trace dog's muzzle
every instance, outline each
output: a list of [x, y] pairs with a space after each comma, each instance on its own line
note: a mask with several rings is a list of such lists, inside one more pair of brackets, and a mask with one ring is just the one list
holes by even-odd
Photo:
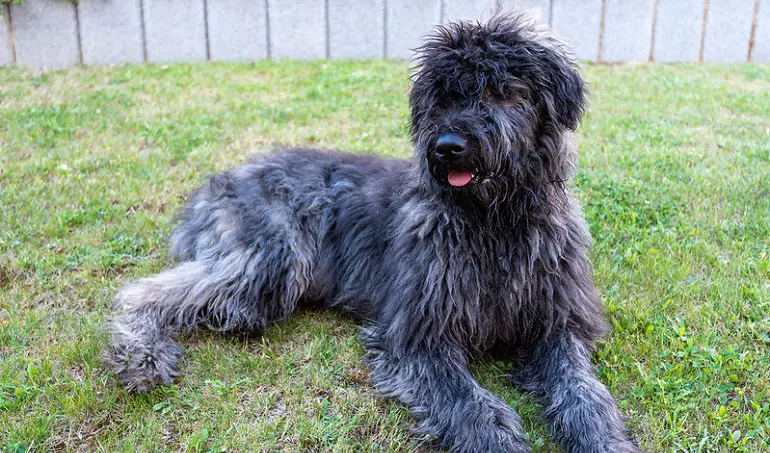
[[434, 175], [440, 182], [445, 182], [454, 187], [462, 187], [468, 184], [474, 177], [473, 169], [469, 167], [467, 160], [468, 153], [469, 153], [467, 140], [459, 135], [451, 133], [439, 135], [432, 149], [432, 160], [437, 164], [433, 167], [441, 171], [434, 171]]

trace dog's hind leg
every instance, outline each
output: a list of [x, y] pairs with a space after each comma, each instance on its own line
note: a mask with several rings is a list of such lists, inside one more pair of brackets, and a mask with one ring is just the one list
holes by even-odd
[[539, 346], [533, 355], [532, 360], [514, 375], [516, 381], [526, 388], [533, 391], [542, 397], [546, 406], [544, 416], [551, 423], [553, 433], [567, 453], [642, 453], [641, 449], [628, 439], [622, 416], [609, 392], [595, 376], [590, 360], [589, 349], [571, 333], [565, 332], [556, 335]]
[[111, 321], [112, 343], [104, 359], [116, 372], [120, 381], [129, 391], [144, 392], [158, 385], [167, 384], [178, 374], [177, 367], [182, 350], [172, 337], [176, 332], [204, 327], [222, 331], [237, 329], [260, 330], [271, 322], [285, 318], [294, 310], [309, 281], [307, 268], [289, 248], [276, 246], [269, 250], [259, 249], [253, 252], [235, 251], [211, 261], [189, 261], [123, 288], [115, 299], [119, 312]]
[[310, 285], [315, 242], [312, 238], [312, 228], [303, 228], [286, 196], [282, 198], [260, 185], [262, 180], [271, 180], [278, 188], [290, 184], [277, 177], [260, 173], [262, 167], [252, 165], [212, 178], [209, 183], [194, 193], [182, 217], [182, 221], [172, 235], [172, 254], [182, 262], [177, 266], [122, 288], [116, 299], [118, 312], [111, 321], [112, 343], [104, 359], [115, 370], [121, 382], [129, 391], [144, 392], [158, 385], [168, 384], [176, 374], [182, 348], [172, 339], [176, 333], [205, 327], [219, 331], [242, 330], [261, 330], [271, 322], [281, 320], [293, 312], [298, 302]]

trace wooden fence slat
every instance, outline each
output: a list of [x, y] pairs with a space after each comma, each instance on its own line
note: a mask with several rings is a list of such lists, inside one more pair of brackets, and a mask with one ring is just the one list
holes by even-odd
[[700, 57], [700, 52], [704, 15], [705, 0], [658, 0], [658, 7], [654, 41], [653, 59], [657, 62], [669, 62], [698, 61]]
[[151, 62], [188, 62], [203, 61], [207, 60], [206, 43], [206, 36], [203, 0], [144, 0], [144, 18], [146, 37], [147, 59]]
[[140, 0], [80, 0], [77, 5], [80, 24], [81, 42], [84, 64], [93, 65], [102, 65], [129, 62], [136, 63], [144, 61]]
[[42, 68], [55, 69], [75, 65], [80, 62], [80, 55], [78, 45], [78, 35], [75, 6], [71, 2], [54, 0], [26, 0], [23, 5], [11, 4], [11, 18], [14, 30], [14, 39], [18, 64], [35, 68]]
[[608, 62], [649, 61], [654, 11], [654, 0], [636, 0], [632, 2], [627, 0], [606, 0], [605, 7], [605, 21], [602, 45], [601, 60]]
[[207, 11], [210, 60], [231, 61], [255, 60], [267, 58], [267, 19], [264, 0], [207, 0]]
[[441, 15], [441, 0], [426, 0], [422, 1], [408, 0], [388, 0], [386, 16], [387, 40], [387, 58], [396, 59], [410, 59], [413, 55], [413, 50], [421, 45], [425, 36], [431, 33], [435, 25], [440, 23]]
[[268, 5], [270, 41], [270, 51], [272, 58], [277, 59], [285, 58], [294, 59], [320, 59], [326, 57], [326, 13], [324, 0], [295, 0], [290, 2], [285, 0], [270, 0]]
[[751, 62], [770, 62], [770, 0], [759, 0], [757, 15], [756, 31], [754, 37], [754, 45], [751, 57]]
[[709, 4], [709, 9], [707, 14], [703, 53], [703, 60], [707, 62], [746, 62], [748, 54], [748, 48], [753, 18], [754, 2], [747, 0], [721, 0], [717, 1], [711, 0]]
[[331, 58], [384, 58], [384, 0], [329, 0], [329, 45]]
[[602, 0], [553, 0], [551, 23], [555, 34], [567, 42], [573, 50], [576, 57], [580, 60], [596, 61], [599, 46], [602, 8]]

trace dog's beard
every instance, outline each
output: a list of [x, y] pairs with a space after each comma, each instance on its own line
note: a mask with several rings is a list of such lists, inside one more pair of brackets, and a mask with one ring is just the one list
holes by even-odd
[[486, 223], [490, 220], [497, 221], [501, 220], [499, 213], [501, 209], [505, 210], [507, 205], [514, 195], [510, 192], [514, 190], [516, 185], [509, 165], [500, 165], [497, 161], [489, 162], [477, 157], [471, 161], [461, 163], [455, 166], [449, 165], [437, 164], [426, 157], [424, 161], [423, 172], [424, 178], [429, 178], [430, 182], [450, 205], [458, 207], [472, 218]]
[[[430, 173], [435, 181], [446, 189], [471, 190], [497, 173], [497, 168], [500, 164], [501, 157], [494, 156], [499, 152], [492, 148], [490, 141], [485, 137], [470, 134], [466, 132], [459, 132], [463, 136], [467, 138], [469, 152], [461, 158], [447, 162], [439, 159], [431, 152], [430, 146], [422, 145], [423, 155]], [[425, 143], [435, 143], [435, 139], [432, 135]]]
[[486, 177], [487, 173], [483, 165], [476, 159], [464, 159], [460, 161], [452, 163], [441, 163], [427, 157], [428, 161], [427, 163], [431, 175], [435, 181], [444, 187], [460, 190], [472, 189], [476, 185], [483, 181]]

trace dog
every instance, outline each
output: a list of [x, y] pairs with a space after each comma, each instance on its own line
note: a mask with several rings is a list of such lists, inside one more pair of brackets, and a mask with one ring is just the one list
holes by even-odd
[[236, 169], [213, 177], [192, 195], [171, 238], [171, 250], [179, 265], [123, 288], [115, 298], [118, 309], [109, 326], [113, 337], [105, 358], [129, 392], [145, 392], [176, 377], [182, 349], [173, 339], [175, 333], [201, 328], [258, 331], [289, 316], [303, 301], [320, 301], [328, 307], [340, 307], [361, 320], [372, 384], [381, 395], [399, 399], [420, 421], [417, 430], [436, 439], [440, 446], [456, 452], [530, 452], [517, 412], [476, 382], [468, 369], [469, 360], [493, 352], [514, 362], [513, 383], [540, 396], [555, 438], [568, 453], [634, 453], [642, 451], [630, 437], [612, 396], [596, 377], [590, 360], [594, 344], [606, 330], [601, 300], [592, 282], [588, 253], [591, 239], [579, 206], [566, 183], [574, 172], [576, 150], [572, 137], [587, 104], [583, 79], [565, 45], [525, 14], [498, 14], [486, 23], [459, 22], [436, 28], [419, 49], [409, 100], [415, 158], [405, 160], [305, 149], [286, 149], [260, 156]]

